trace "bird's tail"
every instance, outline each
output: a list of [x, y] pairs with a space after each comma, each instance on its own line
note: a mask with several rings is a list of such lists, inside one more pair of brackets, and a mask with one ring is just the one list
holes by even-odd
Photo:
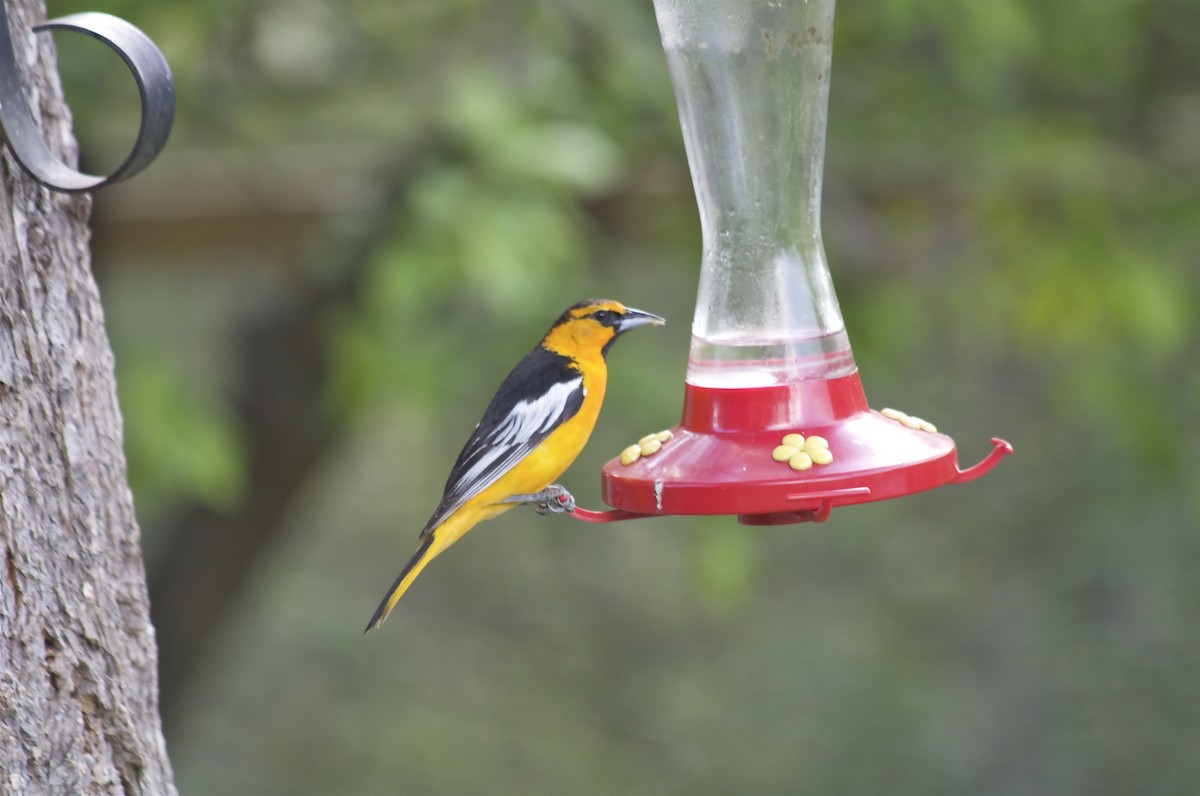
[[435, 544], [436, 532], [427, 535], [416, 552], [404, 567], [396, 580], [382, 600], [364, 631], [364, 634], [377, 627], [384, 622], [400, 598], [423, 569], [441, 551], [442, 545]]
[[397, 602], [428, 563], [439, 554], [452, 545], [476, 524], [511, 509], [515, 504], [501, 502], [469, 507], [455, 511], [436, 525], [422, 532], [422, 544], [404, 567], [399, 576], [377, 608], [364, 633], [383, 623]]

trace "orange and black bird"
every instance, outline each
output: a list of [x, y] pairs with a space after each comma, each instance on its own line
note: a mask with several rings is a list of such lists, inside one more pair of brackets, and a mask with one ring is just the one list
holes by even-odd
[[367, 632], [382, 623], [423, 568], [478, 523], [520, 504], [535, 504], [543, 510], [570, 510], [574, 502], [563, 488], [553, 483], [579, 455], [595, 426], [606, 389], [607, 373], [605, 355], [619, 334], [638, 326], [664, 324], [663, 318], [608, 300], [587, 300], [569, 307], [555, 322], [539, 343], [516, 365], [501, 384], [453, 466], [439, 504], [419, 536], [421, 544], [384, 597], [367, 626]]

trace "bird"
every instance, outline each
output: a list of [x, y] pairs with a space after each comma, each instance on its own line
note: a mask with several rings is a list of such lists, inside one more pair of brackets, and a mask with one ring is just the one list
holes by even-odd
[[539, 512], [573, 510], [574, 502], [569, 493], [553, 482], [564, 473], [583, 449], [595, 425], [605, 395], [607, 379], [606, 354], [618, 336], [634, 327], [665, 324], [664, 318], [606, 299], [584, 300], [567, 308], [533, 349], [521, 359], [502, 382], [453, 465], [440, 502], [419, 535], [420, 544], [374, 612], [363, 634], [381, 625], [425, 566], [479, 523], [524, 503], [539, 506]]

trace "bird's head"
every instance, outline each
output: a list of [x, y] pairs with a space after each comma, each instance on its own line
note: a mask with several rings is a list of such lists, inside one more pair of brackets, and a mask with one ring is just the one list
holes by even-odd
[[545, 339], [546, 346], [552, 350], [567, 352], [581, 349], [606, 353], [608, 348], [621, 333], [637, 326], [665, 324], [664, 318], [625, 306], [618, 302], [610, 300], [586, 300], [569, 307], [552, 326]]

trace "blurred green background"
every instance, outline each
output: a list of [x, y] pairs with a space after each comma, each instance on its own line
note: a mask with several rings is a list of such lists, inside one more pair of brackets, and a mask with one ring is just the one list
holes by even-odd
[[[164, 720], [183, 794], [560, 793], [1185, 793], [1200, 783], [1200, 73], [1200, 5], [1192, 0], [914, 0], [841, 4], [836, 23], [824, 207], [826, 249], [869, 401], [925, 416], [956, 438], [964, 465], [983, 458], [991, 435], [1010, 439], [1018, 452], [983, 480], [898, 501], [837, 510], [826, 524], [749, 529], [729, 518], [667, 519], [595, 527], [517, 510], [479, 529], [428, 569], [382, 631], [362, 639], [361, 627], [415, 544], [454, 457], [500, 378], [569, 302], [608, 296], [669, 317], [668, 328], [634, 333], [613, 351], [608, 403], [589, 448], [563, 480], [585, 506], [599, 507], [599, 467], [633, 438], [677, 422], [699, 259], [699, 227], [670, 86], [649, 0], [260, 0], [254, 3], [106, 0], [89, 4], [144, 28], [172, 62], [181, 106], [169, 148], [145, 174], [95, 197], [94, 252], [117, 362], [131, 477], [140, 515], [161, 652]], [[57, 34], [60, 64], [86, 167], [112, 168], [133, 139], [137, 101], [118, 60], [85, 37]], [[80, 8], [51, 0], [51, 15]]]

